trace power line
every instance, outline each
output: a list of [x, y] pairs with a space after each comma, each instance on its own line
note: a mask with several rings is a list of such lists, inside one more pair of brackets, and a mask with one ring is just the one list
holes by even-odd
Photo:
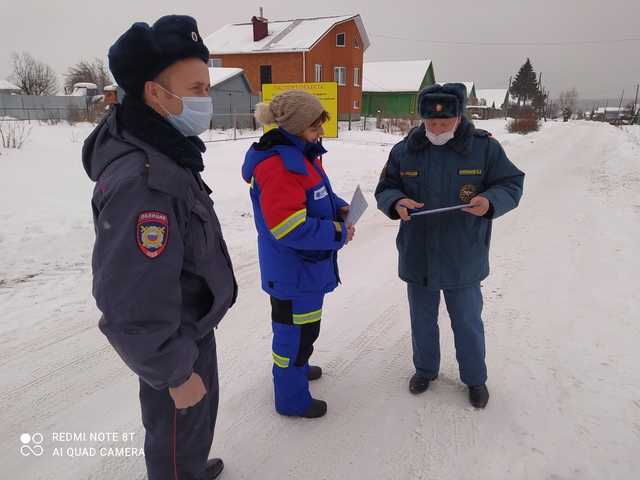
[[389, 36], [375, 35], [371, 34], [370, 37], [374, 37], [388, 39], [419, 42], [426, 43], [444, 44], [467, 45], [507, 46], [547, 46], [570, 45], [581, 45], [594, 44], [615, 43], [635, 41], [640, 41], [640, 38], [617, 39], [613, 40], [600, 40], [576, 42], [554, 42], [532, 43], [511, 43], [489, 42], [461, 42], [451, 41], [429, 40], [410, 38], [393, 37]]

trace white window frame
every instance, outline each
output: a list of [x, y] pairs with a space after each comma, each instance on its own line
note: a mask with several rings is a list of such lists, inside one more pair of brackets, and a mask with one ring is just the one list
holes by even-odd
[[323, 72], [323, 66], [320, 64], [315, 64], [314, 67], [314, 81], [317, 82], [322, 82]]
[[353, 109], [359, 109], [359, 101], [353, 101]]
[[[341, 33], [336, 34], [336, 46], [341, 47], [346, 47], [346, 34], [345, 32], [341, 32]], [[338, 40], [341, 35], [342, 37], [343, 42], [341, 45]]]
[[361, 69], [356, 67], [355, 69], [354, 67], [354, 86], [360, 86], [360, 77]]
[[358, 39], [356, 35], [354, 35], [354, 48], [358, 49], [360, 48], [360, 44]]
[[208, 64], [209, 67], [214, 68], [222, 67], [222, 58], [210, 58]]
[[339, 86], [346, 86], [346, 67], [334, 67], [334, 81], [336, 81], [337, 82]]

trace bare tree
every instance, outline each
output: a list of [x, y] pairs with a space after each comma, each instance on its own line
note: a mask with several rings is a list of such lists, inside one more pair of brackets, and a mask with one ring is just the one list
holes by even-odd
[[88, 82], [96, 84], [100, 92], [104, 91], [104, 87], [113, 83], [109, 70], [101, 59], [95, 58], [92, 62], [82, 60], [72, 67], [69, 67], [68, 72], [65, 76], [65, 89], [67, 93], [71, 93], [75, 84], [82, 82]]
[[563, 91], [560, 93], [559, 100], [560, 108], [562, 109], [564, 121], [567, 121], [571, 116], [575, 108], [578, 97], [578, 93], [575, 87], [572, 87], [572, 89], [567, 91]]
[[37, 60], [27, 53], [18, 54], [14, 52], [11, 55], [11, 63], [13, 71], [8, 80], [13, 83], [21, 89], [23, 94], [30, 95], [53, 95], [57, 92], [59, 88], [57, 76], [53, 68], [46, 64]]

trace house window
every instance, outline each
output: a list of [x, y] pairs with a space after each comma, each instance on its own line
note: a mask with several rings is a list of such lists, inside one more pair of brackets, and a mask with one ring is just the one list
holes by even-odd
[[314, 69], [314, 81], [317, 82], [322, 82], [323, 71], [323, 67], [319, 64], [315, 64]]
[[261, 65], [260, 68], [260, 85], [267, 84], [271, 84], [272, 82], [272, 69], [271, 65]]
[[354, 86], [360, 86], [360, 68], [354, 68]]
[[335, 67], [334, 70], [334, 81], [335, 81], [340, 85], [346, 85], [346, 67]]
[[210, 58], [208, 64], [209, 67], [222, 67], [222, 59], [220, 58]]
[[357, 49], [361, 48], [360, 47], [359, 41], [357, 37], [358, 36], [354, 36], [354, 47]]
[[344, 47], [346, 46], [345, 39], [345, 33], [340, 33], [336, 35], [336, 46]]
[[358, 109], [359, 107], [359, 101], [354, 101], [353, 103], [353, 107], [354, 109]]

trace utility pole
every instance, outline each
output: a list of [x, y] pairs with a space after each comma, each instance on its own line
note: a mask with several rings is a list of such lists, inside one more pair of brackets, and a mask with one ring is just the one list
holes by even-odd
[[621, 112], [621, 108], [623, 100], [624, 94], [624, 88], [622, 92], [622, 93], [618, 110], [618, 119], [620, 116]]
[[510, 101], [510, 91], [512, 80], [512, 76], [510, 76], [508, 88], [507, 93], [505, 108], [505, 120], [507, 120], [508, 114], [509, 105]]
[[629, 125], [633, 125], [637, 119], [639, 114], [640, 114], [640, 107], [636, 106], [638, 105], [638, 95], [640, 87], [640, 83], [637, 87], [633, 110], [636, 110], [635, 113], [632, 111], [632, 117], [630, 121]]

